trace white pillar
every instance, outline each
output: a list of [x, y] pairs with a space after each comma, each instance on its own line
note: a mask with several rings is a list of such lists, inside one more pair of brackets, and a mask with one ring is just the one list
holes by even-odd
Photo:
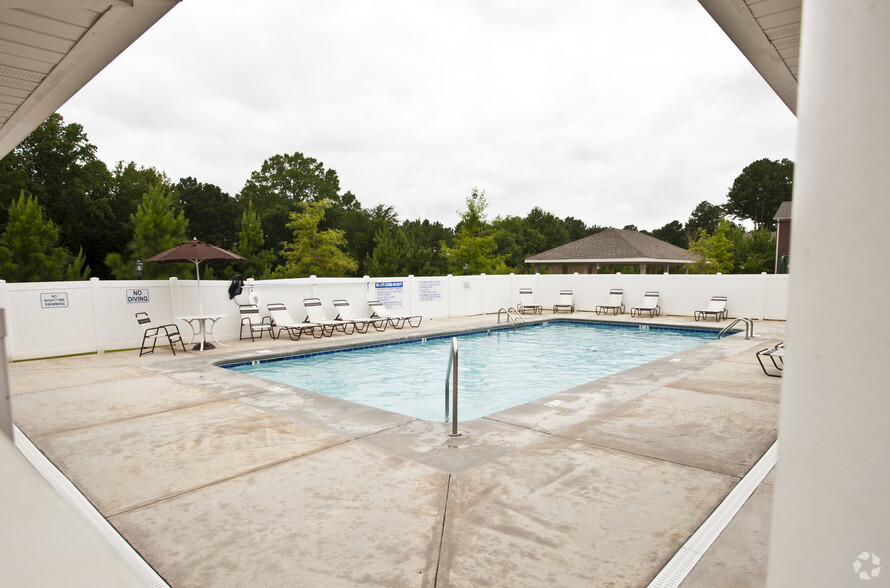
[[[804, 586], [863, 586], [854, 567], [860, 553], [876, 554], [884, 560], [878, 584], [890, 583], [890, 343], [886, 305], [890, 276], [886, 255], [890, 247], [890, 21], [890, 1], [806, 0], [803, 5], [800, 81], [798, 98], [799, 136], [793, 200], [792, 255], [787, 336], [788, 352], [781, 402], [777, 488], [774, 501], [769, 583], [771, 587]], [[873, 571], [873, 562], [860, 560], [860, 573]]]

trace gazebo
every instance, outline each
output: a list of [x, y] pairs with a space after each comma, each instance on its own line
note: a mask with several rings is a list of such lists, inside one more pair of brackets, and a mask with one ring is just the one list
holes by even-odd
[[527, 258], [525, 262], [531, 264], [539, 271], [545, 265], [552, 274], [578, 273], [583, 274], [596, 274], [602, 271], [611, 272], [615, 266], [638, 266], [640, 274], [645, 274], [649, 265], [661, 266], [667, 272], [669, 267], [684, 268], [696, 260], [696, 256], [686, 250], [646, 234], [631, 230], [619, 229], [608, 229]]

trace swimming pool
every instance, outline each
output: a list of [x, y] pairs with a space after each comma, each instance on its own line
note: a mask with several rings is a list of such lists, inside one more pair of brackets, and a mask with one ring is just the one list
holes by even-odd
[[[555, 321], [535, 324], [519, 329], [497, 329], [453, 335], [459, 337], [459, 420], [478, 418], [695, 347], [716, 338], [715, 331], [635, 325], [622, 325], [572, 321]], [[320, 352], [221, 366], [230, 369], [327, 395], [431, 421], [446, 421], [444, 390], [452, 335]]]

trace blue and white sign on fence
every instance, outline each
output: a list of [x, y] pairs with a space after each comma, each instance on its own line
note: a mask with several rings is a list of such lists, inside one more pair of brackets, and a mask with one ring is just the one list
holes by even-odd
[[404, 281], [388, 281], [386, 282], [374, 282], [374, 292], [377, 300], [390, 308], [401, 308], [403, 304]]
[[128, 304], [135, 303], [149, 303], [149, 289], [126, 289], [126, 300]]
[[58, 292], [54, 293], [40, 293], [41, 307], [44, 308], [65, 308], [69, 306], [68, 299], [68, 292]]

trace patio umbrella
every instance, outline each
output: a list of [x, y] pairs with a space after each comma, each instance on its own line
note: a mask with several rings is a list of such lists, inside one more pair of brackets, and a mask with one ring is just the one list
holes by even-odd
[[224, 249], [206, 243], [195, 238], [148, 258], [145, 262], [180, 262], [190, 262], [195, 264], [196, 271], [199, 305], [199, 311], [203, 315], [203, 309], [200, 291], [200, 275], [199, 264], [203, 261], [224, 261], [245, 260], [245, 258]]

